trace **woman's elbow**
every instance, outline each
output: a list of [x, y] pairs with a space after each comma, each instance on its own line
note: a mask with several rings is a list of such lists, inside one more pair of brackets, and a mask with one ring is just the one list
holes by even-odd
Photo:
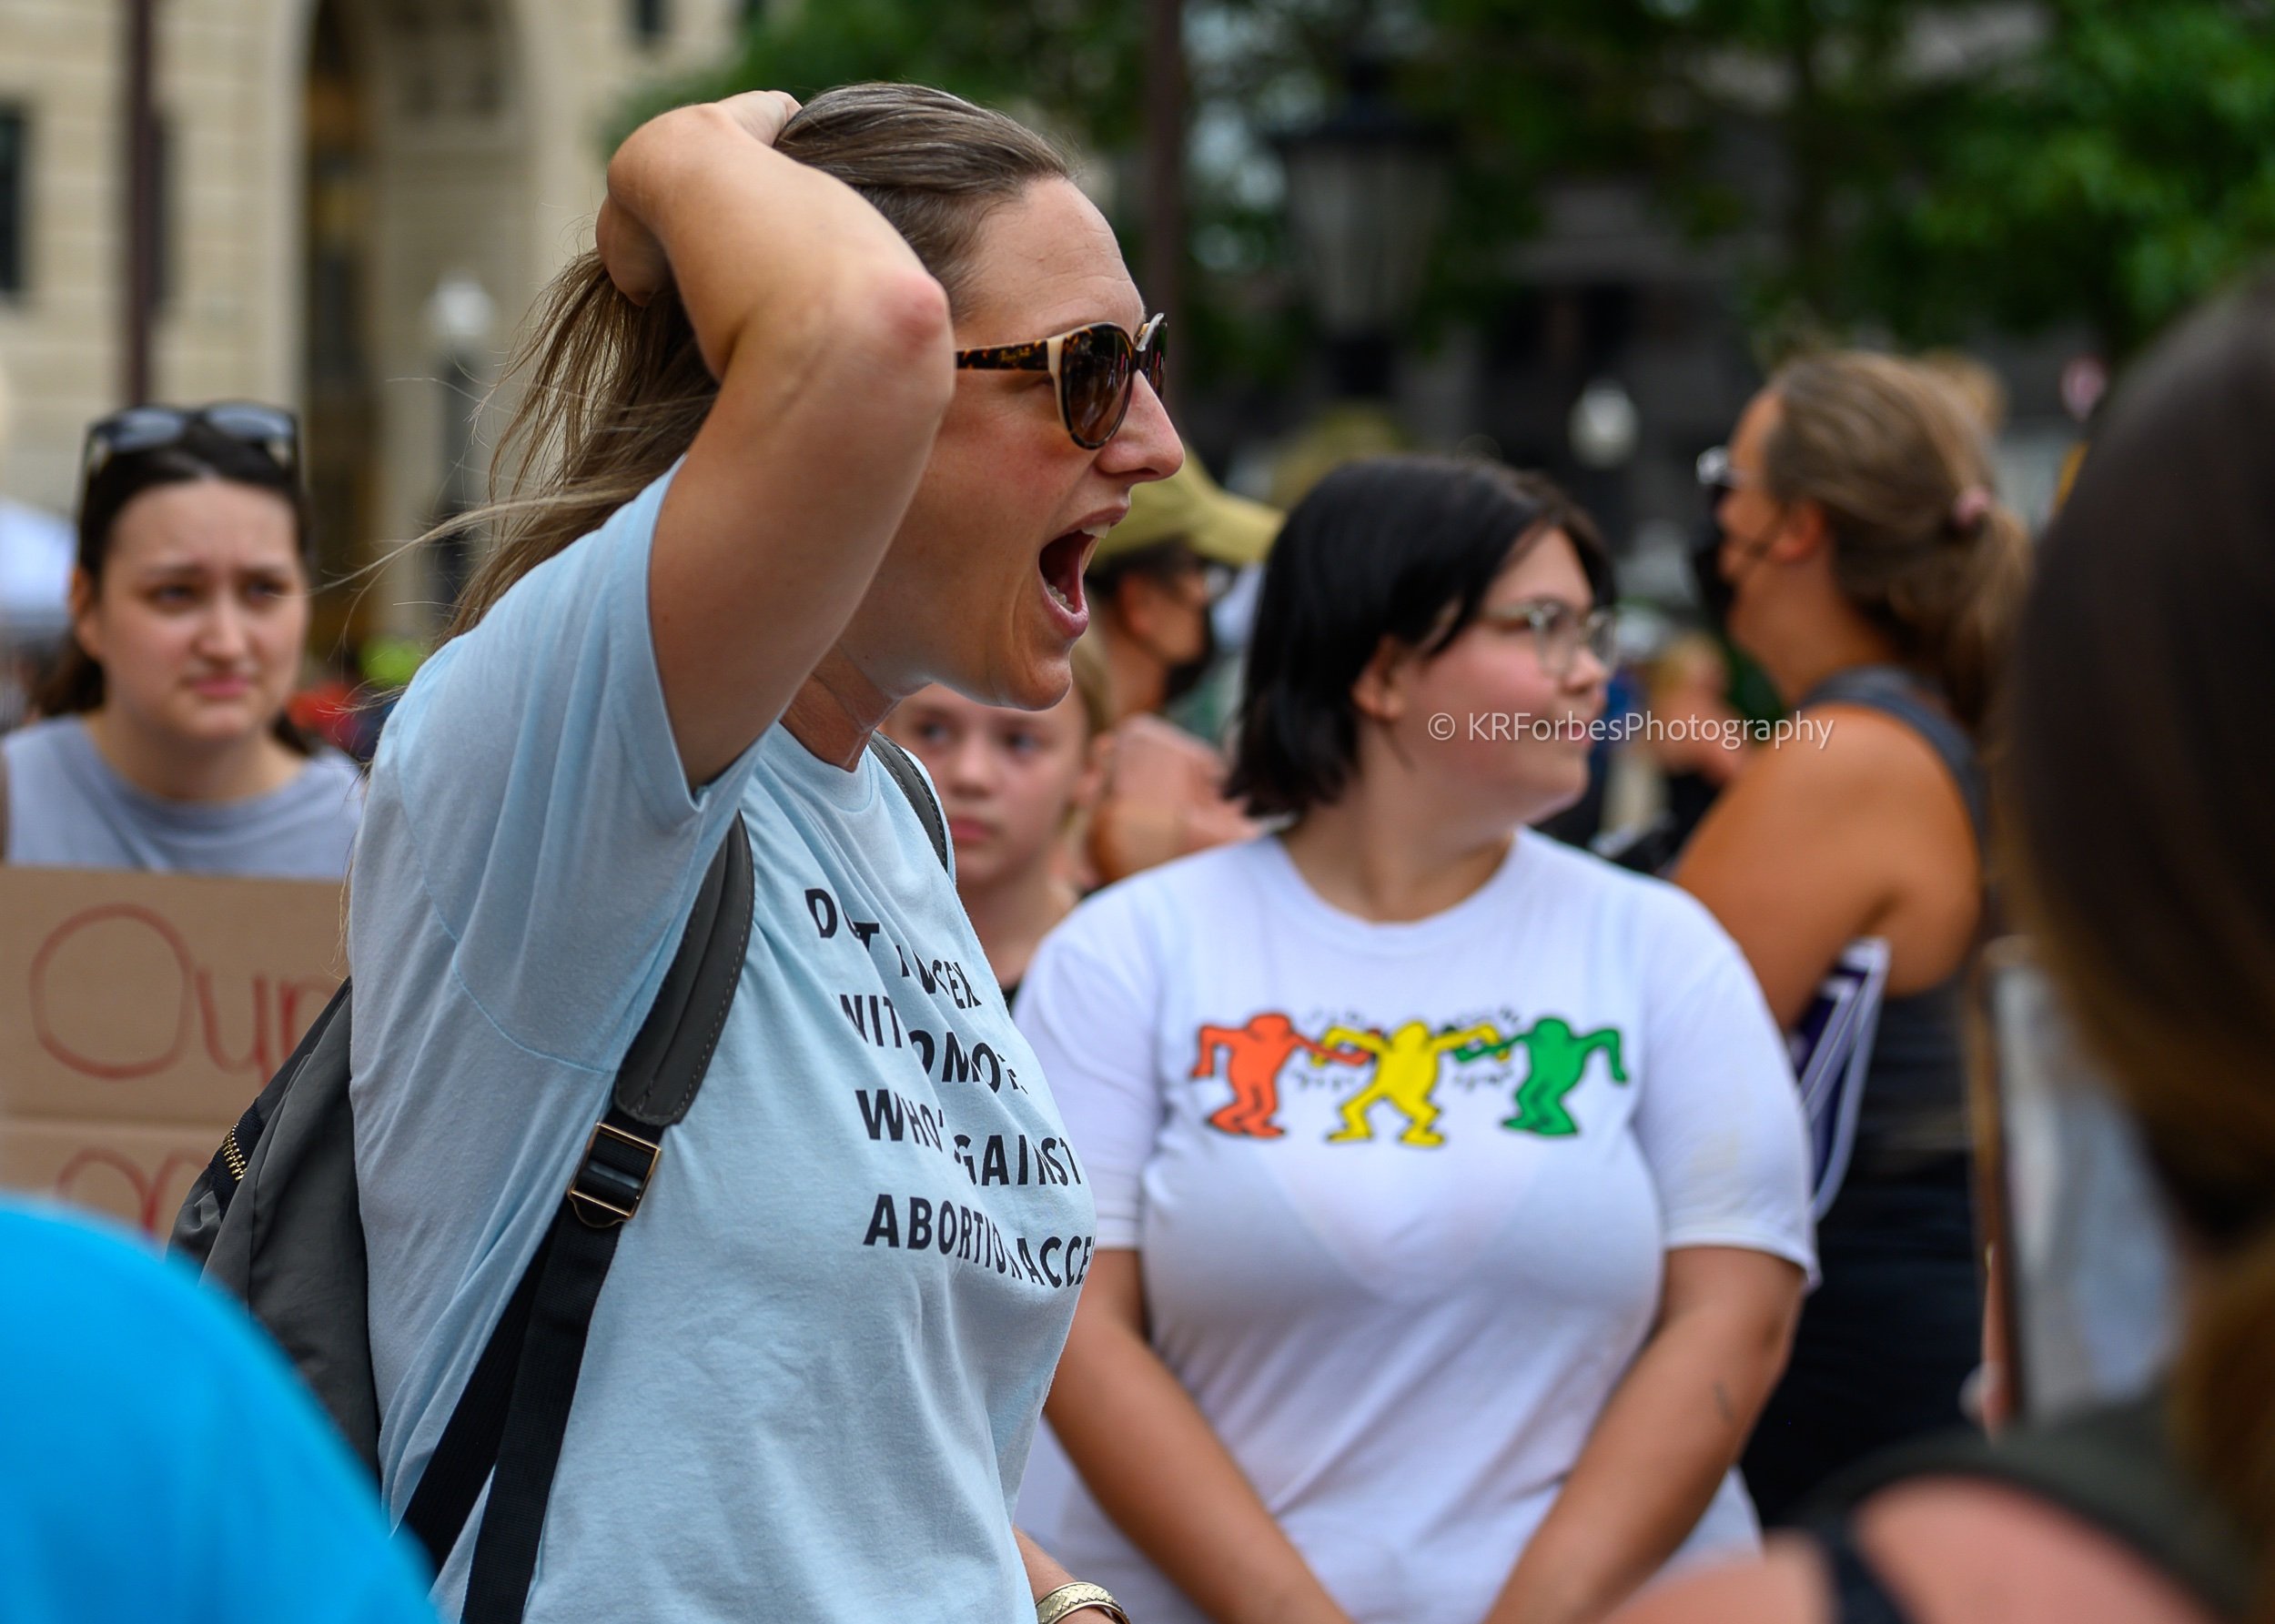
[[953, 322], [947, 296], [938, 280], [918, 268], [888, 265], [848, 281], [834, 299], [834, 343], [844, 363], [860, 368], [876, 393], [915, 412], [935, 416], [945, 411], [955, 387]]

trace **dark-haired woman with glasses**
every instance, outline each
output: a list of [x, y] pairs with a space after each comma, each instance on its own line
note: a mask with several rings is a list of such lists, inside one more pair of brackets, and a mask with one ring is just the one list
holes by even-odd
[[1487, 466], [1401, 457], [1334, 471], [1289, 516], [1267, 565], [1241, 711], [1232, 789], [1281, 832], [1158, 868], [1097, 893], [1043, 943], [1023, 984], [1017, 1016], [1052, 1081], [1098, 1209], [1098, 1245], [1047, 1412], [1081, 1482], [1037, 1488], [1021, 1512], [1069, 1564], [1116, 1590], [1146, 1624], [1524, 1624], [1595, 1619], [1675, 1558], [1753, 1548], [1757, 1528], [1732, 1466], [1778, 1369], [1812, 1256], [1801, 1112], [1775, 1029], [1735, 947], [1694, 902], [1526, 829], [1581, 795], [1613, 656], [1609, 565], [1590, 521], [1548, 484]]
[[299, 674], [308, 617], [308, 530], [293, 415], [273, 406], [226, 401], [195, 409], [147, 405], [118, 412], [91, 426], [85, 454], [68, 644], [37, 705], [46, 719], [0, 741], [5, 860], [17, 863], [330, 879], [345, 875], [362, 807], [360, 778], [347, 758], [312, 748], [284, 715]]

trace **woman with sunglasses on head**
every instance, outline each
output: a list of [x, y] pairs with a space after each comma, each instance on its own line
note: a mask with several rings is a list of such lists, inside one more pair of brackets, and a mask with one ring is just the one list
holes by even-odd
[[95, 423], [88, 434], [67, 646], [37, 705], [46, 719], [0, 741], [0, 858], [19, 863], [330, 879], [345, 875], [363, 803], [358, 772], [345, 757], [314, 749], [284, 715], [300, 671], [308, 618], [308, 530], [291, 414], [248, 402], [197, 408], [134, 407]]
[[[557, 1214], [722, 843], [748, 835], [756, 898], [739, 979], [693, 1109], [669, 1136], [598, 1296], [525, 1602], [528, 1619], [1005, 1620], [1104, 1605], [1016, 1538], [1007, 1510], [1067, 1323], [1093, 1219], [1043, 1076], [1016, 1030], [928, 832], [930, 790], [872, 735], [896, 701], [935, 681], [985, 702], [1041, 711], [1059, 701], [1085, 619], [1082, 566], [1138, 484], [1175, 471], [1179, 449], [1158, 400], [1163, 350], [1108, 228], [1054, 147], [1007, 117], [915, 86], [862, 86], [797, 103], [770, 92], [664, 113], [629, 136], [611, 162], [597, 248], [566, 269], [535, 317], [497, 545], [381, 738], [352, 887], [355, 1108], [385, 1494], [403, 1512], [502, 1306]], [[489, 1519], [478, 1513], [442, 1565], [437, 1592], [452, 1611], [519, 1616], [524, 1597], [483, 1589]]]
[[1828, 724], [1820, 741], [1761, 751], [1701, 822], [1674, 874], [1737, 939], [1782, 1025], [1798, 1024], [1838, 957], [1860, 937], [1886, 944], [1886, 988], [1843, 1176], [1836, 1152], [1819, 1187], [1822, 1285], [1804, 1313], [1790, 1368], [1749, 1445], [1744, 1474], [1765, 1518], [1782, 1518], [1832, 1473], [1876, 1448], [1962, 1419], [1961, 1388], [1979, 1359], [1981, 1296], [1975, 1256], [1958, 1004], [1985, 912], [1984, 785], [1976, 744], [2028, 565], [2023, 523], [1993, 498], [1987, 449], [1969, 408], [1924, 368], [1887, 356], [1841, 352], [1787, 365], [1748, 406], [1728, 451], [1702, 460], [1716, 499], [1718, 550], [1701, 568], [1709, 602], [1796, 711]]
[[1546, 483], [1489, 466], [1401, 457], [1346, 465], [1291, 512], [1267, 564], [1244, 692], [1232, 787], [1282, 832], [1170, 863], [1098, 893], [1043, 943], [1023, 985], [1018, 1016], [1052, 1080], [1098, 1207], [1098, 1246], [1047, 1413], [1083, 1487], [1022, 1515], [1149, 1624], [1473, 1624], [1593, 1619], [1677, 1557], [1753, 1548], [1756, 1528], [1731, 1466], [1777, 1371], [1811, 1258], [1801, 1115], [1777, 1034], [1735, 948], [1692, 900], [1526, 829], [1582, 794], [1612, 660], [1609, 564], [1589, 520]]

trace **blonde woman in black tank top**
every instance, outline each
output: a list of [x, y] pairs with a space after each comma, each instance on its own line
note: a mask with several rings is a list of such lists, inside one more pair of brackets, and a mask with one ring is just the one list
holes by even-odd
[[1887, 991], [1845, 1179], [1820, 1219], [1821, 1286], [1805, 1306], [1787, 1374], [1756, 1427], [1744, 1471], [1764, 1521], [1780, 1521], [1831, 1474], [1877, 1449], [1962, 1419], [1960, 1395], [1980, 1345], [1956, 993], [1982, 927], [1981, 783], [1972, 753], [2024, 573], [2027, 540], [2018, 519], [1992, 498], [1985, 434], [1946, 386], [1909, 362], [1845, 352], [1789, 365], [1750, 404], [1714, 475], [1721, 542], [1712, 579], [1727, 602], [1729, 636], [1761, 663], [1787, 701], [1824, 725], [1756, 758], [1704, 818], [1673, 877], [1705, 903], [1740, 943], [1781, 1024], [1795, 1025], [1842, 951], [1861, 937], [1886, 943]]

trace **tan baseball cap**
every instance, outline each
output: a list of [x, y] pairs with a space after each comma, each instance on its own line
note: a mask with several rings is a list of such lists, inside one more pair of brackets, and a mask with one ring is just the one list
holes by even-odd
[[1262, 561], [1285, 517], [1275, 508], [1226, 492], [1211, 479], [1197, 457], [1188, 450], [1182, 468], [1169, 479], [1139, 485], [1132, 490], [1130, 512], [1100, 541], [1090, 565], [1094, 569], [1137, 550], [1167, 540], [1183, 540], [1198, 557], [1238, 568]]

